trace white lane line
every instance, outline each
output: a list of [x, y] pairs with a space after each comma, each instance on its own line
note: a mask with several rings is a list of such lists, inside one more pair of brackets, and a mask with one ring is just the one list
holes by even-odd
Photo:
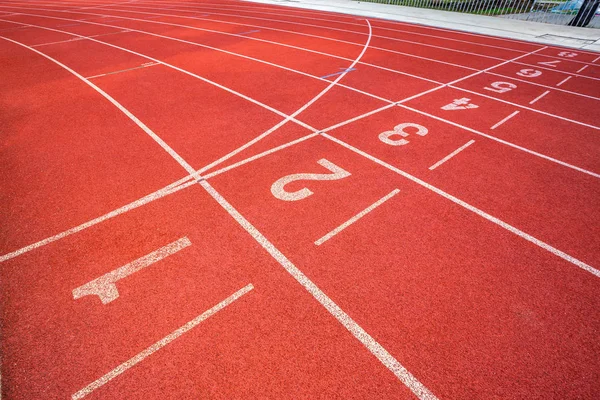
[[72, 395], [72, 400], [78, 400], [83, 398], [142, 361], [175, 340], [215, 314], [231, 304], [249, 292], [254, 289], [253, 284], [249, 284], [233, 294], [203, 313], [144, 350], [115, 368], [103, 376]]
[[386, 367], [420, 399], [425, 400], [433, 400], [437, 398], [384, 348], [347, 314], [281, 252], [205, 180], [199, 182], [205, 189], [238, 223], [243, 228], [294, 278], [335, 318], [382, 363]]
[[47, 238], [4, 255], [0, 256], [0, 262], [6, 261], [23, 254], [74, 234], [100, 223], [151, 202], [184, 189], [194, 184], [191, 176], [186, 176], [178, 181], [148, 195], [101, 216]]
[[435, 169], [449, 160], [464, 150], [475, 142], [475, 140], [470, 140], [465, 144], [454, 151], [433, 165], [429, 167], [429, 170], [433, 170]]
[[180, 251], [192, 244], [188, 237], [183, 237], [148, 254], [103, 275], [73, 290], [72, 293], [75, 300], [88, 295], [97, 295], [103, 304], [107, 304], [117, 299], [119, 294], [116, 283], [118, 281]]
[[580, 73], [588, 67], [588, 65], [586, 65], [584, 66], [577, 71], [577, 73]]
[[493, 130], [500, 126], [506, 122], [510, 119], [517, 115], [520, 111], [515, 111], [491, 127], [490, 129]]
[[86, 77], [86, 79], [92, 79], [104, 76], [116, 74], [129, 71], [145, 68], [157, 65], [159, 65], [158, 63], [154, 63], [150, 62], [152, 63], [146, 63], [139, 66], [121, 70], [105, 73], [92, 76]]
[[385, 162], [326, 133], [322, 133], [321, 135], [362, 156], [384, 167], [441, 196], [499, 226], [549, 252], [600, 278], [600, 270], [593, 267], [567, 254], [544, 242], [493, 216], [469, 204], [422, 180]]
[[598, 57], [591, 62], [594, 63], [599, 60], [600, 60], [600, 56]]
[[556, 85], [556, 86], [560, 86], [572, 78], [572, 76], [569, 76], [567, 77]]
[[399, 193], [400, 189], [396, 189], [391, 192], [371, 205], [342, 224], [319, 239], [314, 242], [315, 245], [319, 246], [339, 233], [381, 205]]
[[549, 90], [545, 92], [541, 94], [541, 95], [534, 99], [529, 103], [530, 105], [535, 103], [539, 100], [545, 96], [549, 93], [551, 92]]

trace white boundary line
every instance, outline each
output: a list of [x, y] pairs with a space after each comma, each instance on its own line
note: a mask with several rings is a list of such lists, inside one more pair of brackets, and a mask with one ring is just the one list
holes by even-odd
[[[293, 264], [267, 239], [236, 210], [205, 180], [201, 178], [191, 166], [176, 153], [159, 137], [138, 119], [109, 95], [79, 74], [53, 58], [31, 47], [7, 38], [2, 38], [35, 52], [62, 67], [91, 87], [108, 100], [127, 116], [158, 143], [185, 169], [190, 173], [205, 190], [267, 251], [321, 304], [357, 339], [385, 366], [421, 400], [436, 400], [438, 399], [377, 342], [309, 279]], [[73, 397], [77, 399], [81, 397]]]
[[394, 189], [394, 190], [368, 207], [351, 218], [319, 239], [314, 242], [315, 245], [319, 246], [333, 237], [338, 234], [349, 226], [356, 222], [363, 217], [399, 193], [401, 191], [398, 189]]
[[198, 316], [136, 355], [118, 366], [100, 378], [88, 385], [71, 396], [71, 400], [79, 400], [83, 398], [134, 366], [197, 326], [255, 288], [249, 284], [228, 297], [208, 310]]
[[529, 103], [530, 105], [535, 103], [539, 100], [545, 96], [550, 93], [549, 89], [548, 91], [546, 91], [539, 96], [534, 99]]
[[470, 140], [465, 144], [454, 151], [433, 165], [429, 167], [429, 170], [433, 170], [435, 169], [449, 160], [464, 150], [475, 142], [475, 140]]
[[542, 241], [497, 218], [459, 199], [428, 183], [381, 160], [326, 133], [321, 133], [322, 136], [392, 171], [431, 191], [474, 213], [514, 234], [557, 256], [600, 278], [600, 271], [585, 263], [565, 253]]
[[517, 110], [506, 117], [491, 127], [490, 129], [493, 130], [500, 126], [507, 121], [517, 115], [520, 111]]

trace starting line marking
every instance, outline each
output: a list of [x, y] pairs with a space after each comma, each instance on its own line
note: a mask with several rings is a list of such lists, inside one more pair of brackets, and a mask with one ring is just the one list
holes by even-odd
[[586, 69], [588, 66], [589, 65], [586, 65], [584, 66], [577, 71], [577, 73], [579, 73]]
[[533, 104], [545, 96], [549, 93], [551, 92], [549, 90], [545, 92], [541, 94], [541, 95], [534, 99], [529, 103], [530, 105]]
[[364, 216], [372, 211], [399, 193], [400, 191], [399, 189], [395, 189], [387, 195], [382, 198], [348, 220], [313, 243], [318, 246], [319, 246], [339, 233], [346, 228], [360, 219]]
[[127, 69], [100, 74], [84, 78], [87, 79], [91, 79], [104, 76], [120, 73], [149, 67], [157, 65], [159, 65], [159, 63], [152, 62], [148, 62], [136, 67], [129, 68]]
[[243, 33], [238, 33], [238, 35], [244, 35], [253, 33], [260, 32], [260, 30], [250, 30], [252, 31], [241, 32]]
[[564, 83], [568, 81], [568, 80], [572, 78], [572, 76], [569, 76], [563, 80], [556, 85], [556, 86], [560, 86]]
[[508, 116], [503, 119], [491, 127], [490, 129], [493, 130], [501, 125], [518, 114], [521, 111], [515, 111]]
[[184, 237], [148, 254], [99, 277], [73, 290], [73, 296], [75, 300], [88, 295], [97, 295], [104, 305], [116, 300], [120, 295], [116, 286], [116, 282], [134, 273], [176, 253], [192, 244], [188, 237]]
[[238, 299], [250, 291], [254, 289], [253, 284], [249, 284], [227, 298], [203, 313], [152, 345], [120, 365], [103, 376], [72, 395], [72, 400], [77, 400], [81, 399], [102, 386], [145, 359], [146, 358], [175, 340], [201, 323]]
[[429, 167], [429, 170], [433, 170], [435, 169], [468, 147], [475, 142], [475, 140], [471, 140], [465, 144], [454, 151], [433, 165]]

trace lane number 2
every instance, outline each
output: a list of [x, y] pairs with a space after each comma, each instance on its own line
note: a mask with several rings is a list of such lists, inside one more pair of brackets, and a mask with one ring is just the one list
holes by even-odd
[[337, 180], [345, 178], [352, 174], [324, 158], [317, 162], [331, 172], [330, 174], [303, 173], [287, 175], [277, 180], [271, 187], [271, 193], [278, 199], [286, 201], [296, 201], [305, 199], [314, 193], [306, 187], [293, 192], [289, 192], [284, 189], [286, 185], [292, 182], [302, 180]]

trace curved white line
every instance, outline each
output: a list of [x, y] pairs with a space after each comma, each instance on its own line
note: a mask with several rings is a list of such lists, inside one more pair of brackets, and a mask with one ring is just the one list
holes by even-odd
[[361, 52], [348, 68], [318, 94], [292, 114], [287, 117], [276, 125], [250, 141], [203, 168], [199, 172], [201, 173], [217, 165], [218, 165], [261, 140], [271, 134], [304, 111], [324, 95], [344, 77], [360, 60], [364, 55], [370, 44], [372, 36], [372, 28], [369, 20], [366, 20], [369, 30], [369, 36]]

